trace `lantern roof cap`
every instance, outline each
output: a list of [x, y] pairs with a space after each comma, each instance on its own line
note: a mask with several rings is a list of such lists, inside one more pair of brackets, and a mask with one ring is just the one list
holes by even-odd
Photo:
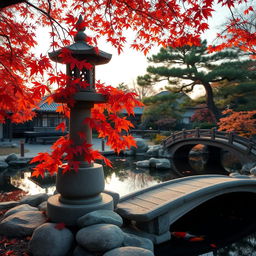
[[80, 14], [77, 24], [76, 28], [78, 32], [75, 34], [74, 39], [75, 43], [55, 51], [49, 53], [49, 55], [50, 59], [56, 62], [62, 63], [66, 63], [65, 62], [60, 56], [63, 49], [67, 49], [71, 51], [73, 57], [79, 60], [86, 60], [90, 63], [95, 65], [99, 65], [108, 63], [111, 59], [112, 55], [106, 52], [99, 50], [95, 51], [95, 47], [89, 45], [86, 41], [87, 35], [84, 33], [85, 29], [83, 22], [84, 22], [82, 17]]

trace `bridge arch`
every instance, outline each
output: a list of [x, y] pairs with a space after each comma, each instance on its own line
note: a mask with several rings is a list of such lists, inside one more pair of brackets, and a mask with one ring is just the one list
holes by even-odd
[[201, 204], [182, 216], [170, 226], [170, 233], [184, 231], [196, 236], [203, 238], [203, 241], [198, 243], [192, 243], [186, 240], [178, 239], [173, 235], [170, 241], [155, 247], [155, 251], [156, 255], [169, 256], [169, 251], [179, 251], [178, 255], [200, 255], [207, 252], [212, 249], [213, 249], [212, 244], [219, 248], [224, 247], [245, 238], [256, 231], [256, 219], [255, 221], [256, 209], [254, 206], [254, 202], [256, 202], [256, 193], [246, 192], [234, 192], [217, 196]]
[[189, 154], [192, 148], [200, 143], [208, 147], [208, 158], [205, 167], [206, 171], [210, 172], [216, 170], [224, 173], [225, 171], [221, 161], [221, 151], [224, 150], [228, 151], [235, 155], [241, 164], [243, 164], [256, 161], [256, 147], [255, 143], [250, 140], [232, 133], [220, 132], [213, 129], [195, 129], [191, 130], [185, 130], [173, 134], [165, 140], [164, 140], [163, 144], [168, 150], [172, 156], [173, 166], [176, 171], [187, 169], [189, 170], [193, 169], [189, 161]]
[[152, 240], [156, 245], [166, 241], [170, 240], [171, 236], [169, 230], [170, 226], [185, 215], [197, 207], [208, 201], [217, 197], [229, 194], [246, 193], [253, 195], [256, 201], [256, 179], [245, 176], [241, 178], [234, 178], [222, 175], [201, 175], [197, 176], [191, 176], [168, 181], [130, 194], [121, 198], [116, 210], [127, 222], [132, 221], [135, 226], [145, 235]]

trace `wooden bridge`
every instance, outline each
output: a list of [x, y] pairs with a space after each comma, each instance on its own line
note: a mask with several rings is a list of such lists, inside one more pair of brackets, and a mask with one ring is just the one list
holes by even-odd
[[[212, 199], [217, 199], [224, 195], [228, 194], [235, 198], [235, 202], [239, 203], [238, 197], [242, 195], [243, 200], [240, 201], [248, 200], [248, 194], [253, 196], [250, 205], [255, 204], [256, 196], [256, 178], [251, 178], [247, 176], [242, 176], [238, 178], [221, 175], [202, 175], [198, 176], [192, 176], [168, 181], [130, 194], [121, 198], [115, 211], [122, 216], [128, 226], [130, 231], [138, 234], [138, 235], [150, 238], [155, 244], [158, 244], [170, 240], [171, 236], [170, 231], [170, 226], [176, 221], [195, 208]], [[245, 211], [251, 211], [248, 209], [242, 209]]]
[[195, 145], [202, 144], [207, 146], [208, 152], [208, 158], [205, 167], [206, 171], [216, 170], [220, 171], [224, 169], [221, 162], [221, 150], [225, 150], [230, 152], [234, 154], [240, 162], [242, 164], [256, 161], [256, 143], [249, 139], [236, 135], [232, 132], [228, 133], [226, 132], [216, 131], [216, 128], [210, 129], [200, 129], [196, 129], [188, 130], [183, 130], [180, 132], [173, 133], [173, 134], [163, 141], [163, 145], [166, 147], [173, 157], [173, 161], [174, 169], [179, 170], [184, 168], [188, 170], [193, 169], [189, 162], [189, 154], [191, 150]]

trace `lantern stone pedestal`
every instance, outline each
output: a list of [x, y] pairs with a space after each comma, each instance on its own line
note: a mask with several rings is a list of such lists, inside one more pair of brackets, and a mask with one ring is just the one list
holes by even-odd
[[95, 164], [91, 167], [83, 168], [79, 168], [78, 172], [73, 171], [62, 174], [60, 170], [57, 176], [57, 180], [56, 187], [58, 192], [61, 193], [50, 197], [48, 200], [47, 209], [47, 213], [49, 217], [52, 222], [63, 222], [67, 225], [75, 225], [78, 218], [89, 212], [96, 210], [102, 209], [106, 209], [113, 210], [113, 200], [111, 196], [102, 192], [104, 189], [104, 175], [102, 166], [98, 164]]
[[[77, 219], [87, 213], [95, 210], [104, 209], [113, 210], [113, 199], [110, 195], [103, 193], [104, 189], [104, 174], [102, 166], [98, 164], [90, 164], [85, 161], [86, 153], [74, 155], [72, 160], [80, 163], [78, 171], [72, 170], [63, 174], [60, 169], [57, 175], [56, 188], [59, 194], [49, 197], [47, 205], [47, 212], [48, 216], [52, 222], [63, 222], [67, 225], [71, 226], [76, 225]], [[86, 35], [83, 33], [84, 29], [79, 26], [79, 30], [75, 36], [75, 43], [64, 48], [69, 50], [74, 58], [80, 61], [85, 61], [91, 64], [92, 68], [88, 69], [84, 68], [79, 70], [76, 66], [71, 70], [70, 63], [66, 63], [62, 58], [62, 49], [49, 53], [50, 58], [54, 61], [67, 64], [67, 75], [73, 80], [78, 79], [89, 84], [86, 88], [82, 88], [77, 84], [78, 91], [72, 97], [76, 102], [70, 106], [70, 138], [73, 142], [74, 147], [83, 145], [84, 140], [78, 135], [83, 133], [86, 144], [92, 144], [92, 132], [89, 124], [84, 124], [84, 120], [91, 117], [91, 109], [95, 103], [101, 103], [106, 101], [102, 95], [95, 92], [95, 65], [108, 63], [111, 59], [111, 55], [103, 51], [95, 52], [94, 47], [89, 46], [86, 42]], [[81, 15], [78, 24], [83, 22]], [[65, 102], [65, 99], [59, 99], [59, 102]]]

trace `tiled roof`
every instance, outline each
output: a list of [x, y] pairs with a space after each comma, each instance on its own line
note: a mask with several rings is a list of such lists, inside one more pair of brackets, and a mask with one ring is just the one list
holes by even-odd
[[44, 112], [56, 112], [57, 108], [60, 104], [54, 102], [49, 105], [46, 101], [45, 103], [44, 100], [39, 104], [39, 109], [35, 110], [37, 111]]
[[34, 111], [41, 112], [56, 112], [57, 108], [60, 104], [59, 104], [55, 102], [53, 102], [49, 105], [46, 101], [47, 97], [43, 97], [42, 101], [39, 103], [38, 108]]
[[[134, 114], [141, 115], [142, 115], [144, 107], [135, 107], [134, 110]], [[127, 114], [127, 111], [125, 110], [122, 111], [123, 114]]]
[[[35, 110], [38, 112], [56, 112], [57, 108], [60, 104], [59, 104], [55, 102], [51, 103], [50, 105], [46, 102], [45, 101], [45, 97], [40, 103], [38, 107], [40, 108]], [[138, 115], [142, 115], [143, 111], [143, 107], [135, 107], [134, 109], [134, 113]], [[125, 114], [128, 112], [125, 110], [123, 110], [122, 113]]]

